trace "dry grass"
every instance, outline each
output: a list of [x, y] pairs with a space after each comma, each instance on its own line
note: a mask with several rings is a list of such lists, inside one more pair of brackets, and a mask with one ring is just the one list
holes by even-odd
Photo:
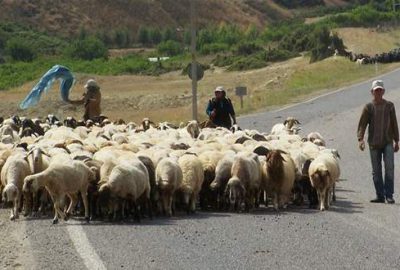
[[365, 53], [370, 55], [374, 55], [377, 53], [387, 52], [392, 49], [400, 46], [400, 29], [394, 30], [378, 31], [374, 28], [342, 28], [336, 30], [340, 37], [344, 40], [344, 44], [347, 46], [348, 50], [358, 53]]

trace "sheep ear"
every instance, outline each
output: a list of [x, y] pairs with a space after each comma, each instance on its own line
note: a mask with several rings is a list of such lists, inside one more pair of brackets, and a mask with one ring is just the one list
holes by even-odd
[[296, 118], [294, 122], [299, 125], [301, 124]]
[[288, 122], [288, 120], [285, 120], [283, 124], [286, 125]]
[[50, 157], [51, 157], [47, 152], [41, 149], [40, 150], [42, 154], [47, 156]]

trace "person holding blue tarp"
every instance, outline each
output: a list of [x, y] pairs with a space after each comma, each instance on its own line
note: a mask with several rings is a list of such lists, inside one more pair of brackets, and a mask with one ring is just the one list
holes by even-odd
[[70, 100], [68, 101], [72, 104], [80, 105], [78, 104], [84, 104], [85, 108], [85, 112], [83, 118], [85, 121], [89, 119], [93, 120], [100, 116], [101, 112], [101, 106], [100, 108], [101, 99], [101, 95], [100, 88], [96, 81], [92, 79], [91, 79], [89, 80], [88, 80], [84, 87], [85, 91], [81, 99], [79, 100]]

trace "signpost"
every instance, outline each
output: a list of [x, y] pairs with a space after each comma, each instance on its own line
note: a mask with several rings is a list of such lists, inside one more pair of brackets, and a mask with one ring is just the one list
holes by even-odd
[[235, 89], [235, 94], [240, 97], [241, 108], [243, 108], [243, 96], [247, 95], [247, 87], [243, 86], [237, 86]]

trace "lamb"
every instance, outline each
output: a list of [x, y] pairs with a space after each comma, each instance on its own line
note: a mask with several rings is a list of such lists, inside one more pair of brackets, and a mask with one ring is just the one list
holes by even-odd
[[173, 197], [176, 191], [181, 185], [183, 176], [182, 171], [176, 160], [169, 158], [163, 158], [158, 164], [156, 168], [156, 181], [158, 189], [160, 196], [161, 207], [164, 214], [168, 216], [172, 216], [172, 209]]
[[336, 181], [338, 181], [340, 174], [340, 169], [337, 157], [330, 153], [323, 153], [318, 156], [311, 163], [308, 171], [310, 179], [312, 186], [316, 189], [320, 206], [320, 210], [323, 211], [329, 208], [332, 197], [332, 193], [334, 190]]
[[[88, 183], [96, 179], [96, 174], [94, 170], [85, 165], [82, 161], [60, 162], [62, 160], [54, 162], [52, 161], [47, 169], [42, 172], [25, 177], [23, 187], [23, 192], [35, 192], [41, 187], [46, 187], [53, 201], [55, 213], [53, 224], [58, 224], [58, 217], [67, 220], [72, 211], [78, 202], [77, 193], [79, 191], [82, 197], [85, 211], [85, 220], [89, 223], [89, 209], [87, 195]], [[66, 194], [69, 197], [71, 201], [65, 214], [62, 210], [60, 206]]]
[[178, 163], [181, 168], [183, 176], [181, 186], [177, 189], [183, 193], [183, 198], [184, 202], [187, 207], [187, 213], [194, 213], [197, 199], [204, 179], [203, 167], [201, 162], [196, 155], [189, 154], [185, 154], [179, 158]]
[[236, 155], [233, 162], [231, 170], [231, 177], [228, 182], [225, 192], [229, 197], [230, 205], [235, 207], [236, 210], [240, 210], [241, 203], [244, 199], [245, 205], [245, 210], [248, 211], [253, 207], [258, 205], [258, 201], [261, 182], [261, 168], [259, 159], [257, 154], [244, 152]]
[[[137, 221], [140, 221], [140, 215], [138, 207], [142, 199], [146, 205], [150, 216], [152, 216], [151, 212], [150, 195], [150, 186], [148, 170], [142, 162], [138, 159], [121, 160], [111, 171], [108, 182], [101, 185], [99, 189], [99, 197], [103, 202], [107, 202], [112, 197], [130, 201], [134, 204]], [[125, 208], [123, 202], [122, 211], [122, 216], [125, 216], [124, 210]], [[114, 216], [115, 218], [116, 211], [114, 211]]]
[[5, 202], [6, 203], [11, 202], [13, 203], [13, 207], [11, 211], [10, 220], [16, 220], [19, 216], [19, 212], [22, 201], [22, 191], [24, 178], [31, 173], [28, 163], [26, 159], [26, 155], [18, 153], [9, 157], [1, 170], [1, 181], [4, 188], [2, 191], [2, 196]]
[[273, 202], [275, 210], [279, 211], [279, 208], [284, 207], [289, 200], [293, 186], [294, 185], [296, 168], [294, 163], [292, 159], [289, 154], [280, 150], [273, 150], [268, 153], [266, 159], [266, 163], [264, 169], [265, 178], [263, 182], [264, 189], [267, 191], [267, 194], [273, 194]]

